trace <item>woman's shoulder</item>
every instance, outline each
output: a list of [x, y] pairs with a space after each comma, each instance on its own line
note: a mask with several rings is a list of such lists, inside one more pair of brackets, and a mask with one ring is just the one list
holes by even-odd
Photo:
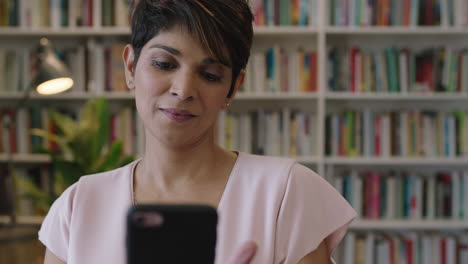
[[269, 193], [273, 193], [273, 190], [277, 190], [278, 197], [282, 196], [291, 178], [295, 178], [295, 181], [314, 181], [321, 177], [310, 169], [300, 164], [292, 158], [265, 156], [244, 153], [240, 153], [239, 156], [238, 161], [234, 168], [233, 173], [234, 176], [232, 181], [237, 183], [238, 186], [245, 186], [241, 189], [257, 190], [264, 189]]
[[133, 169], [138, 160], [136, 160], [124, 166], [111, 170], [103, 172], [93, 174], [85, 175], [81, 177], [78, 183], [80, 185], [86, 185], [91, 184], [93, 185], [99, 183], [105, 183], [109, 184], [113, 183], [128, 182], [129, 178], [131, 177]]
[[260, 155], [246, 153], [240, 152], [239, 154], [239, 158], [242, 166], [247, 169], [256, 171], [260, 170], [265, 171], [270, 171], [272, 170], [277, 171], [283, 169], [289, 170], [296, 162], [294, 159], [290, 158], [272, 156]]
[[294, 158], [289, 158], [264, 156], [241, 153], [239, 163], [235, 169], [236, 181], [241, 186], [248, 186], [247, 189], [252, 190], [266, 189], [264, 190], [271, 194], [273, 190], [277, 190], [278, 197], [284, 197], [286, 192], [292, 192], [299, 196], [322, 195], [326, 197], [330, 194], [333, 196], [336, 192], [327, 180], [311, 169], [299, 163]]
[[85, 175], [81, 176], [79, 180], [67, 188], [60, 196], [58, 200], [65, 200], [71, 202], [76, 199], [77, 196], [107, 196], [111, 192], [121, 192], [130, 188], [132, 169], [138, 160], [136, 160], [124, 166], [111, 170], [94, 174]]
[[308, 168], [300, 164], [293, 158], [280, 157], [270, 156], [266, 156], [244, 153], [240, 153], [240, 162], [239, 167], [241, 167], [242, 172], [247, 174], [254, 175], [257, 177], [263, 176], [268, 177], [269, 180], [273, 180], [273, 178], [279, 178], [285, 180], [291, 176], [302, 175], [313, 175], [319, 177], [315, 172]]
[[64, 260], [68, 259], [70, 250], [74, 252], [69, 245], [71, 240], [76, 245], [87, 245], [90, 240], [95, 239], [103, 239], [103, 237], [95, 233], [95, 230], [115, 230], [111, 232], [115, 236], [122, 234], [118, 230], [123, 230], [125, 215], [131, 203], [131, 175], [132, 169], [137, 160], [127, 165], [113, 170], [100, 173], [82, 176], [78, 181], [66, 189], [53, 204], [42, 224], [39, 234], [39, 238], [55, 255]]

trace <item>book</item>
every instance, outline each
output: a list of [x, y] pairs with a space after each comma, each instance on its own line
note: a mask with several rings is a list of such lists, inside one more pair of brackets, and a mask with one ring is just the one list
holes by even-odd
[[355, 259], [355, 254], [356, 240], [356, 236], [354, 232], [349, 232], [351, 233], [347, 233], [344, 239], [344, 254], [343, 260], [344, 258], [344, 264], [353, 264]]
[[463, 219], [468, 220], [468, 179], [468, 171], [464, 170], [466, 171], [463, 171], [462, 184], [463, 191], [460, 191], [460, 193], [462, 197], [462, 205], [463, 211], [462, 216], [463, 214]]

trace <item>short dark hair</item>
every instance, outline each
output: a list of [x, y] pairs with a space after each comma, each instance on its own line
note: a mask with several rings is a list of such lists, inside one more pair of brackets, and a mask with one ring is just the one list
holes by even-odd
[[186, 27], [191, 34], [198, 38], [203, 46], [208, 52], [222, 63], [232, 67], [232, 81], [230, 90], [227, 97], [231, 97], [233, 92], [235, 82], [241, 70], [245, 68], [249, 58], [253, 35], [253, 15], [247, 0], [138, 0], [131, 9], [131, 43], [133, 47], [135, 55], [135, 67], [143, 47], [146, 43], [160, 32], [169, 30], [176, 25], [181, 25]]

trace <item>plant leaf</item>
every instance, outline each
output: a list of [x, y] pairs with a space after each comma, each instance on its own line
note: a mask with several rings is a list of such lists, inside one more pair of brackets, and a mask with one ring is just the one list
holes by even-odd
[[119, 163], [120, 158], [122, 155], [123, 144], [121, 140], [116, 140], [110, 147], [107, 153], [100, 158], [95, 164], [92, 169], [94, 173], [105, 171], [110, 169], [117, 168]]
[[39, 136], [47, 140], [50, 140], [57, 143], [62, 151], [71, 153], [71, 150], [67, 144], [67, 141], [63, 138], [57, 135], [51, 133], [45, 130], [35, 128], [30, 130], [30, 134], [32, 135]]
[[109, 107], [107, 101], [103, 98], [99, 98], [96, 102], [96, 114], [97, 120], [96, 120], [99, 125], [96, 135], [92, 140], [91, 146], [92, 150], [92, 157], [94, 161], [102, 154], [102, 150], [104, 146], [108, 144], [109, 140], [110, 120], [110, 114]]
[[[37, 205], [45, 208], [48, 202], [51, 204], [67, 188], [79, 180], [81, 176], [114, 169], [125, 165], [134, 160], [132, 156], [122, 156], [123, 143], [120, 140], [109, 146], [105, 153], [102, 149], [108, 145], [110, 124], [111, 117], [107, 101], [103, 98], [88, 100], [81, 109], [77, 121], [58, 112], [52, 113], [52, 120], [58, 129], [59, 135], [52, 134], [45, 130], [41, 129], [31, 129], [32, 134], [57, 143], [61, 151], [57, 152], [47, 151], [51, 157], [52, 162], [53, 184], [53, 191], [48, 197], [48, 201], [44, 195]], [[40, 193], [27, 193], [31, 198]]]
[[117, 167], [121, 167], [126, 165], [134, 161], [135, 159], [135, 157], [133, 156], [125, 156], [124, 158], [123, 156], [119, 162]]
[[60, 175], [58, 176], [62, 178], [58, 180], [63, 181], [63, 183], [64, 187], [67, 188], [79, 180], [80, 177], [84, 175], [89, 173], [86, 172], [84, 168], [87, 168], [77, 164], [77, 163], [73, 161], [59, 160], [54, 160], [53, 164], [54, 168], [55, 175]]
[[65, 191], [68, 186], [66, 185], [62, 174], [64, 172], [60, 171], [54, 170], [54, 182], [53, 186], [55, 195], [58, 197], [59, 196]]
[[93, 162], [91, 154], [91, 149], [90, 147], [91, 143], [91, 139], [94, 135], [94, 134], [83, 132], [78, 135], [70, 142], [69, 143], [70, 148], [72, 151], [74, 159], [73, 160], [77, 163], [82, 165], [86, 167], [87, 166], [91, 163]]
[[19, 177], [15, 177], [15, 181], [17, 185], [17, 187], [23, 190], [25, 194], [23, 195], [27, 195], [35, 198], [36, 199], [44, 199], [48, 198], [49, 195], [45, 192], [32, 181], [31, 179], [27, 178]]
[[51, 113], [51, 117], [54, 123], [57, 127], [63, 134], [63, 137], [69, 140], [73, 139], [76, 135], [77, 132], [79, 132], [79, 127], [77, 123], [71, 118], [68, 116], [61, 114], [60, 112], [52, 111]]
[[84, 105], [80, 112], [79, 119], [79, 128], [89, 132], [93, 131], [93, 133], [98, 130], [99, 124], [97, 123], [96, 110], [97, 99], [89, 99]]
[[15, 177], [15, 182], [18, 188], [23, 190], [24, 194], [18, 196], [20, 197], [31, 200], [37, 208], [41, 209], [44, 212], [48, 211], [51, 205], [52, 205], [53, 199], [50, 194], [44, 191], [34, 183], [31, 179], [27, 178], [19, 177]]

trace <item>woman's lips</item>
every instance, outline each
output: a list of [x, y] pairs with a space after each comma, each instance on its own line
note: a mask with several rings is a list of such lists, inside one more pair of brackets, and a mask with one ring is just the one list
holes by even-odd
[[180, 122], [184, 122], [190, 120], [195, 117], [197, 116], [188, 111], [184, 110], [169, 108], [165, 108], [167, 109], [161, 109], [162, 112], [169, 118], [174, 121]]

